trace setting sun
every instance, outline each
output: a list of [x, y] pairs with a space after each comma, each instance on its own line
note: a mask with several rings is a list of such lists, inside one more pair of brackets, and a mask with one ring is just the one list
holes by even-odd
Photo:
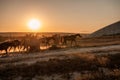
[[41, 26], [41, 22], [39, 20], [35, 19], [31, 19], [28, 23], [28, 25], [29, 29], [34, 30], [34, 31], [39, 29]]

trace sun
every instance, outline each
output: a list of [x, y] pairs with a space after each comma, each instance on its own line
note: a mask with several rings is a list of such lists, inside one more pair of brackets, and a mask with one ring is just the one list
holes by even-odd
[[38, 30], [41, 26], [41, 22], [37, 19], [31, 19], [28, 23], [29, 30], [30, 29], [34, 31]]

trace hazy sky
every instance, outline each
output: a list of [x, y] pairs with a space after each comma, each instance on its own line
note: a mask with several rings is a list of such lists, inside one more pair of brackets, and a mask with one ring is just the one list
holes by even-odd
[[40, 20], [42, 24], [41, 29], [37, 30], [40, 32], [76, 32], [81, 33], [79, 32], [86, 33], [90, 33], [103, 27], [110, 24], [120, 20], [120, 0], [0, 0], [0, 31], [3, 32], [19, 32], [24, 31], [22, 32], [29, 31], [30, 31], [28, 27], [27, 26], [28, 21], [33, 18], [39, 19]]

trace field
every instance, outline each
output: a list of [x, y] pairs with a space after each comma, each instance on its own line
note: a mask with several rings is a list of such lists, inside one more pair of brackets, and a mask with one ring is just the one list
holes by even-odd
[[110, 35], [112, 36], [107, 36], [92, 38], [82, 37], [84, 38], [77, 39], [77, 46], [72, 45], [71, 47], [69, 44], [65, 47], [63, 48], [48, 50], [50, 49], [44, 50], [39, 51], [41, 52], [37, 52], [31, 53], [32, 52], [27, 53], [23, 52], [17, 53], [10, 53], [10, 55], [6, 57], [7, 56], [3, 57], [5, 56], [0, 57], [0, 80], [120, 80], [120, 35]]

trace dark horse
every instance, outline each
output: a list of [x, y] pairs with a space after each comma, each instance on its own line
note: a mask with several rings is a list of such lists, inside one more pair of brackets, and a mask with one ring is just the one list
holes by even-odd
[[7, 55], [8, 53], [8, 51], [7, 51], [9, 47], [10, 47], [12, 43], [9, 41], [5, 41], [7, 42], [2, 42], [0, 45], [0, 51], [6, 50], [5, 51]]
[[72, 45], [74, 41], [75, 45], [77, 44], [76, 41], [77, 35], [79, 37], [83, 37], [79, 34], [75, 34], [73, 35], [67, 35], [62, 37], [62, 41], [64, 45], [66, 45], [68, 40], [69, 41], [71, 42], [71, 46]]
[[15, 52], [16, 48], [20, 49], [21, 47], [20, 48], [21, 44], [21, 41], [17, 40], [13, 40], [9, 42], [12, 44], [8, 47], [10, 47], [9, 51], [10, 50], [13, 48]]
[[0, 43], [0, 51], [4, 51], [3, 50], [7, 53], [5, 54], [8, 54], [8, 48], [11, 48], [9, 49], [14, 48], [14, 50], [17, 49], [15, 48], [20, 46], [20, 41], [18, 40], [13, 40], [11, 41], [7, 41]]

